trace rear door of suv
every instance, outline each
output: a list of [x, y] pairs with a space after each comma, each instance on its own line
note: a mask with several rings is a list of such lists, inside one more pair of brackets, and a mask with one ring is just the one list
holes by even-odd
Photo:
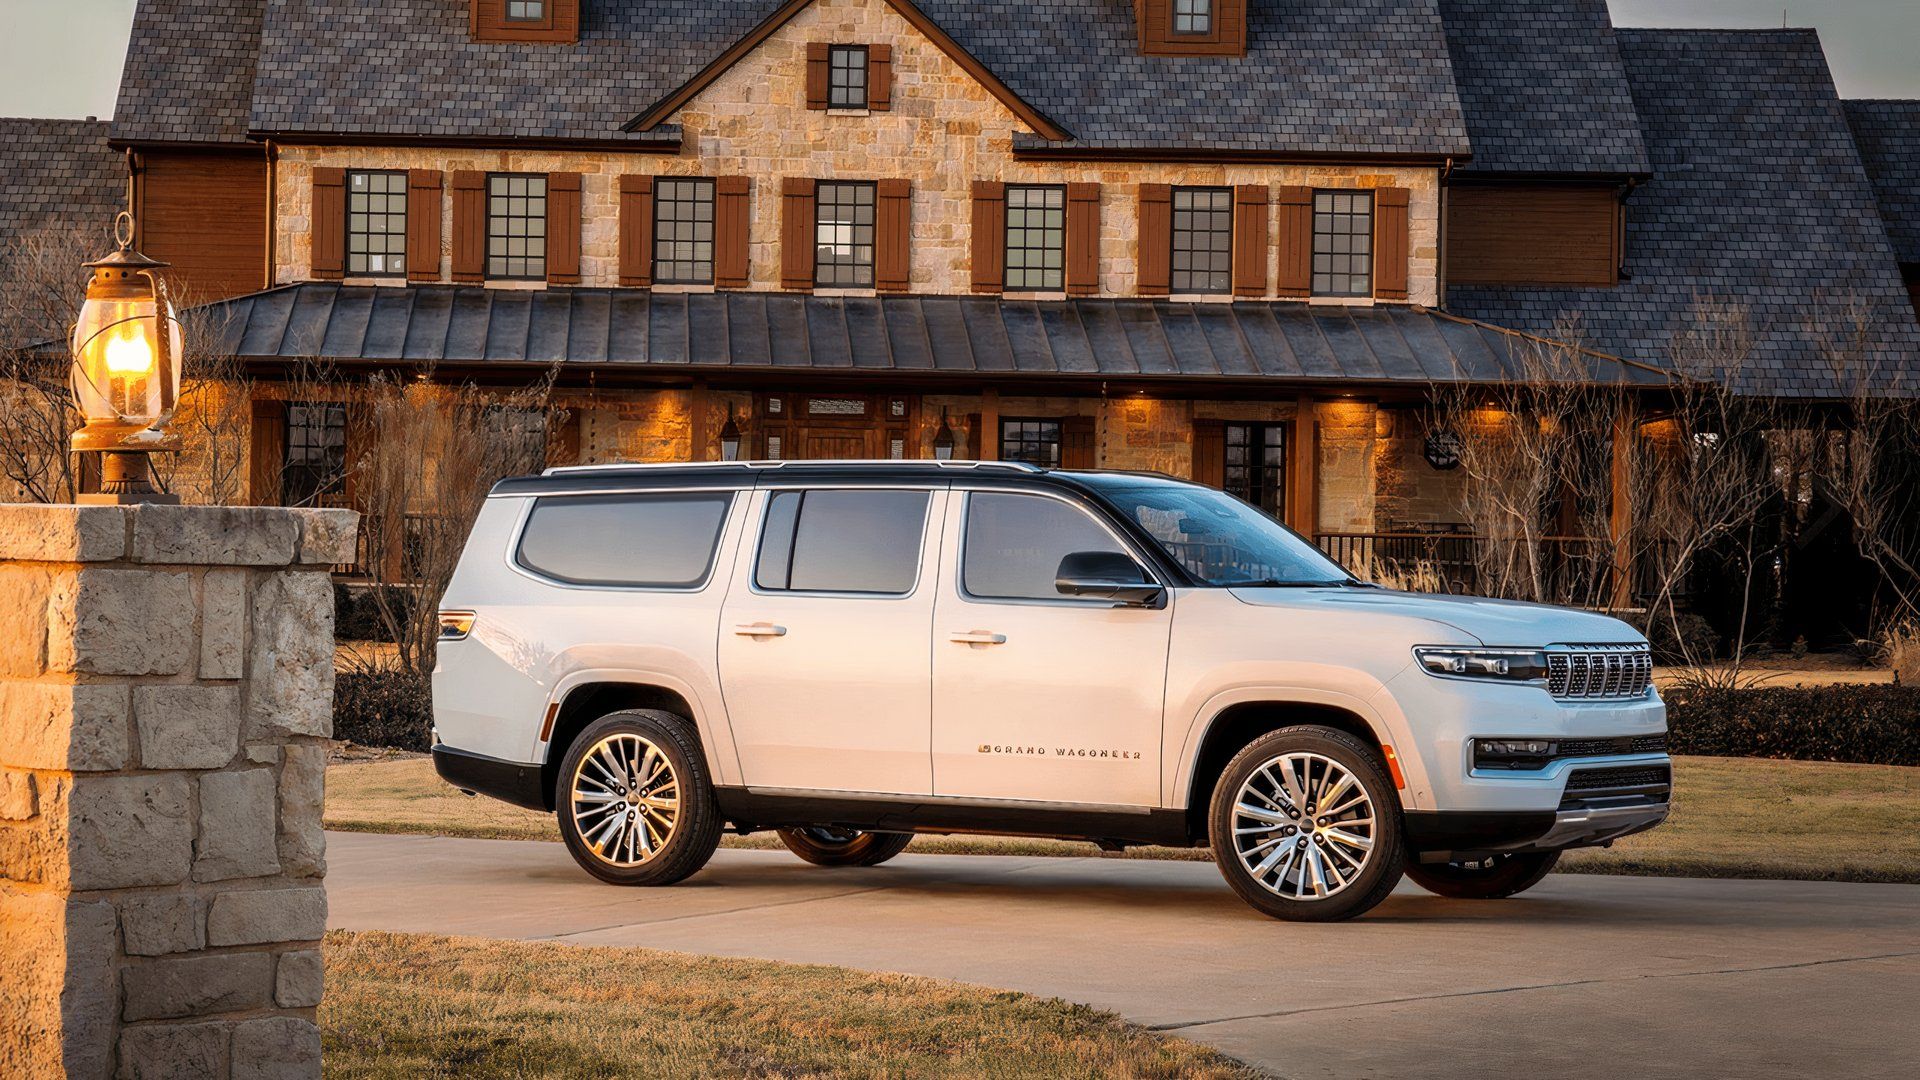
[[934, 584], [947, 497], [945, 482], [868, 484], [773, 480], [754, 494], [754, 508], [720, 621], [718, 657], [722, 689], [745, 783], [758, 789], [926, 795], [931, 791], [929, 681]]
[[934, 792], [940, 796], [1150, 807], [1160, 804], [1159, 766], [1172, 601], [1148, 609], [1062, 596], [1053, 587], [1059, 563], [1069, 553], [1095, 551], [1137, 554], [1109, 525], [1066, 496], [1036, 491], [954, 490], [933, 625], [933, 736]]

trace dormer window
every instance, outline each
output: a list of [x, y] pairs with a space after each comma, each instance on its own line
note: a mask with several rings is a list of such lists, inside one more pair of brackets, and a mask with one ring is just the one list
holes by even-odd
[[546, 0], [507, 0], [505, 17], [508, 22], [546, 22]]
[[868, 108], [868, 47], [835, 45], [829, 50], [829, 107], [833, 109], [845, 109], [862, 110]]
[[470, 0], [470, 36], [473, 41], [564, 44], [578, 42], [582, 0]]
[[1174, 33], [1184, 35], [1210, 35], [1212, 32], [1213, 0], [1174, 0]]

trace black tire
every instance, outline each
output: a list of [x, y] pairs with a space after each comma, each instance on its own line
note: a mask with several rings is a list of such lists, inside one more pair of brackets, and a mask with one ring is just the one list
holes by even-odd
[[812, 864], [831, 867], [862, 867], [879, 865], [901, 853], [913, 839], [912, 834], [867, 832], [830, 826], [809, 826], [800, 828], [782, 828], [777, 830], [780, 839], [795, 855]]
[[[569, 746], [556, 781], [556, 814], [564, 841], [577, 863], [593, 876], [612, 885], [659, 886], [679, 882], [705, 866], [718, 846], [722, 824], [692, 723], [681, 717], [656, 710], [629, 710], [606, 715], [588, 726]], [[664, 807], [637, 804], [635, 800], [648, 793], [664, 801], [670, 783], [677, 802], [670, 826], [663, 826]], [[632, 775], [644, 766], [656, 777], [652, 787], [629, 786]], [[637, 754], [629, 769], [607, 769], [629, 749]], [[663, 759], [668, 773], [660, 774], [645, 750], [649, 746]], [[649, 826], [644, 831], [604, 816], [609, 812]], [[593, 765], [584, 765], [588, 756], [606, 746]], [[616, 787], [614, 798], [599, 798]], [[653, 850], [642, 855], [641, 846], [649, 844]]]
[[1539, 883], [1555, 866], [1561, 853], [1557, 851], [1497, 854], [1474, 862], [1427, 864], [1409, 861], [1405, 875], [1424, 889], [1440, 896], [1459, 899], [1504, 899], [1518, 894]]
[[[1373, 908], [1389, 894], [1401, 878], [1404, 860], [1402, 815], [1396, 789], [1374, 747], [1344, 732], [1315, 726], [1293, 726], [1265, 734], [1241, 750], [1226, 767], [1213, 792], [1208, 827], [1216, 863], [1228, 884], [1250, 905], [1271, 917], [1293, 921], [1325, 922], [1353, 918]], [[1308, 772], [1293, 774], [1307, 805], [1287, 794], [1278, 772], [1303, 765]], [[1242, 789], [1258, 776], [1256, 793], [1249, 802], [1261, 815], [1255, 819], [1239, 808]], [[1352, 800], [1356, 786], [1372, 809], [1365, 826]], [[1310, 798], [1331, 788], [1337, 791], [1334, 807], [1312, 806]], [[1236, 819], [1247, 820], [1250, 833], [1236, 836]], [[1353, 781], [1345, 788], [1329, 762]], [[1329, 891], [1326, 887], [1329, 876], [1340, 876], [1342, 883]], [[1323, 808], [1336, 811], [1331, 819], [1317, 814]], [[1251, 867], [1242, 862], [1243, 846], [1247, 857], [1256, 861]], [[1266, 798], [1259, 790], [1273, 790], [1278, 798]], [[1278, 865], [1257, 877], [1255, 870]], [[1312, 831], [1299, 828], [1304, 819]]]

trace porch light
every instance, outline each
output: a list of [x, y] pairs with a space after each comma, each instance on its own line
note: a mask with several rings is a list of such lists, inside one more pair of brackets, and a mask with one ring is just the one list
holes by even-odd
[[934, 455], [937, 460], [951, 460], [955, 456], [956, 440], [949, 423], [946, 411], [943, 407], [939, 428], [933, 442]]
[[742, 438], [742, 434], [730, 409], [727, 419], [719, 433], [721, 456], [721, 461], [734, 461], [739, 460]]
[[80, 495], [79, 501], [89, 503], [179, 502], [178, 496], [160, 492], [154, 487], [150, 453], [178, 451], [181, 436], [165, 429], [178, 404], [184, 346], [183, 333], [158, 272], [170, 264], [148, 258], [132, 248], [133, 217], [124, 211], [116, 221], [117, 251], [86, 265], [94, 272], [70, 339], [72, 391], [86, 424], [71, 437], [75, 452], [102, 454], [100, 494]]

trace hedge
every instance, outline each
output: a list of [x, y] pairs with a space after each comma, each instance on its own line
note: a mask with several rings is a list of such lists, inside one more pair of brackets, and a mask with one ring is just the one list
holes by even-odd
[[1667, 694], [1670, 751], [1677, 754], [1777, 758], [1913, 766], [1920, 766], [1920, 687], [1886, 684], [1673, 690]]
[[335, 682], [334, 711], [334, 737], [361, 745], [424, 752], [430, 749], [431, 709], [430, 679], [423, 675], [398, 669], [366, 669], [338, 673]]

